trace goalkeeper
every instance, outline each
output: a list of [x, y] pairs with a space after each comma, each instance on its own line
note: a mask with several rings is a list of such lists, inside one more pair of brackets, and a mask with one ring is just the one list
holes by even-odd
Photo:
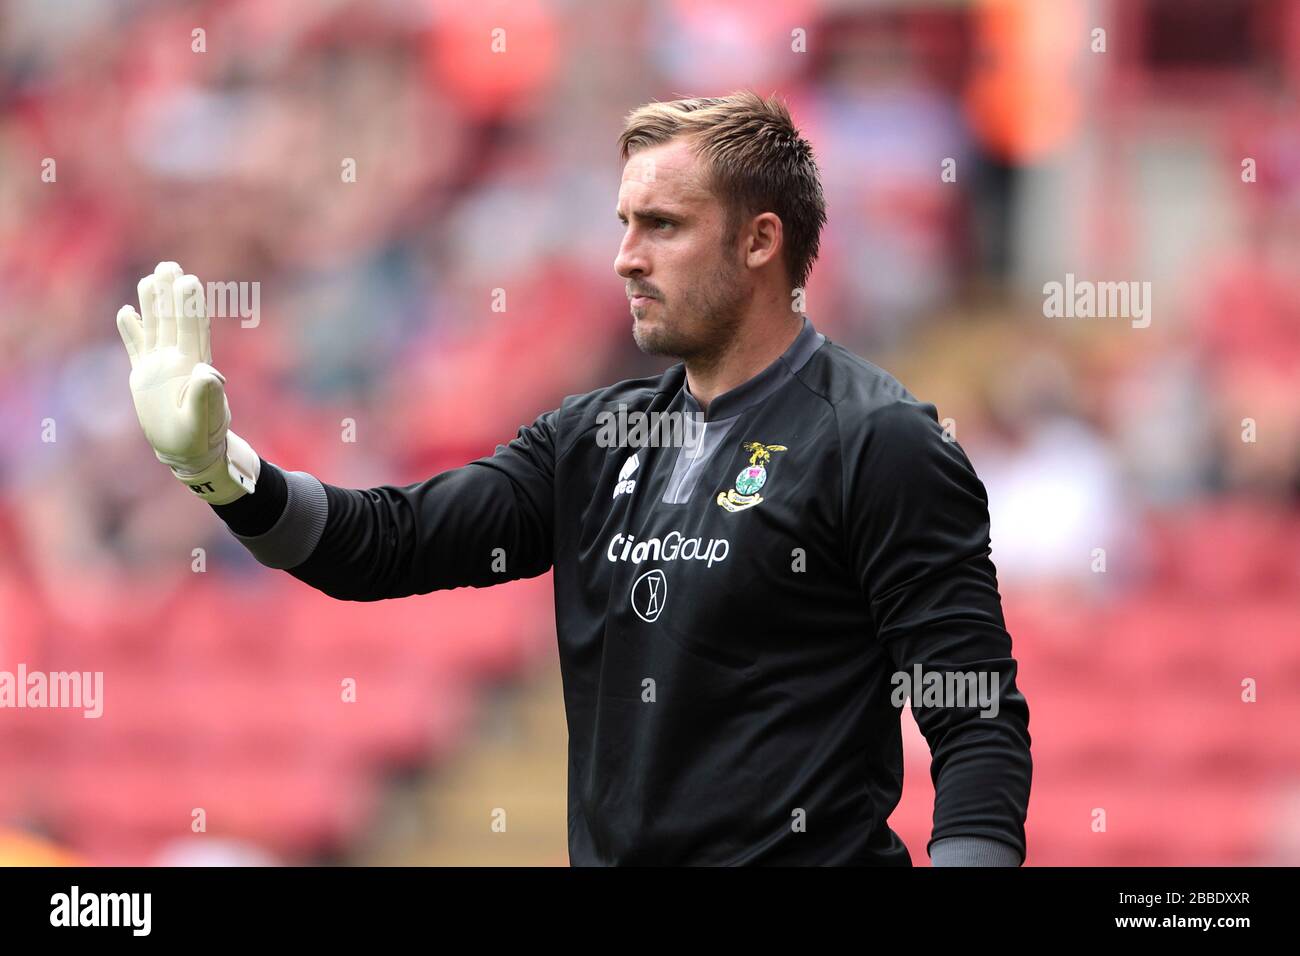
[[[909, 851], [888, 824], [902, 787], [901, 705], [907, 698], [931, 750], [935, 800], [929, 855], [935, 865], [1020, 865], [1032, 766], [1027, 714], [991, 561], [987, 495], [960, 446], [946, 439], [933, 406], [919, 401], [891, 376], [829, 340], [790, 305], [800, 297], [816, 254], [826, 210], [813, 153], [778, 100], [743, 94], [650, 104], [630, 113], [619, 143], [625, 166], [616, 210], [625, 232], [614, 264], [629, 296], [635, 342], [646, 352], [681, 359], [662, 374], [568, 397], [490, 455], [412, 485], [349, 489], [267, 462], [232, 430], [224, 378], [213, 365], [201, 282], [167, 261], [139, 283], [140, 311], [124, 306], [117, 322], [131, 360], [130, 384], [140, 422], [157, 456], [193, 494], [205, 500], [258, 560], [340, 600], [371, 601], [533, 577], [553, 569], [557, 631], [569, 732], [568, 829], [572, 864], [911, 864]], [[620, 445], [608, 439], [608, 416], [630, 412], [698, 417], [704, 424], [693, 443]]]

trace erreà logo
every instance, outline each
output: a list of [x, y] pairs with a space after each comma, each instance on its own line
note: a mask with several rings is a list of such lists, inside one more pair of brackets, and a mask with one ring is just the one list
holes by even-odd
[[637, 482], [629, 477], [639, 466], [638, 454], [634, 452], [624, 463], [619, 472], [618, 481], [615, 486], [612, 497], [616, 497], [621, 494], [632, 494]]

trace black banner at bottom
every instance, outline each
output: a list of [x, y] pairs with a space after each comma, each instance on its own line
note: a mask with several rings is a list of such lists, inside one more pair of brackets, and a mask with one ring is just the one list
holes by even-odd
[[[774, 870], [656, 869], [609, 871], [577, 869], [326, 868], [222, 869], [41, 868], [0, 870], [0, 922], [7, 942], [64, 936], [81, 944], [129, 944], [147, 939], [211, 944], [282, 941], [336, 947], [349, 939], [368, 944], [417, 935], [436, 946], [450, 930], [494, 943], [515, 936], [536, 946], [550, 936], [571, 938], [610, 920], [624, 927], [628, 943], [647, 933], [650, 939], [678, 924], [718, 931], [734, 943], [751, 933], [767, 943], [777, 931], [793, 932], [811, 950], [825, 947], [815, 939], [840, 924], [864, 944], [897, 936], [897, 944], [920, 948], [947, 939], [992, 943], [1041, 927], [1053, 940], [1098, 938], [1188, 942], [1193, 936], [1227, 945], [1259, 930], [1282, 931], [1295, 868], [778, 869]], [[619, 936], [601, 936], [588, 942], [622, 946]]]

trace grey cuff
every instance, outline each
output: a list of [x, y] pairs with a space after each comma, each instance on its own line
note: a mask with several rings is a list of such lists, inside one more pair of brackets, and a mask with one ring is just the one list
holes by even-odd
[[1021, 866], [1021, 853], [1010, 845], [994, 839], [972, 836], [953, 836], [934, 841], [930, 848], [930, 859], [934, 867], [956, 866], [961, 867], [989, 866], [1016, 867]]
[[309, 557], [319, 541], [326, 524], [328, 513], [328, 500], [321, 482], [305, 471], [284, 472], [287, 489], [287, 503], [281, 516], [269, 530], [262, 534], [254, 536], [234, 535], [260, 563], [270, 568], [285, 569], [297, 566]]

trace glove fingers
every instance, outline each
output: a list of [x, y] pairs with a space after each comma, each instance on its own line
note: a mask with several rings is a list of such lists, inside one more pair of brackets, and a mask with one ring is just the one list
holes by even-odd
[[154, 274], [158, 290], [159, 315], [157, 333], [157, 345], [161, 348], [173, 347], [177, 345], [177, 325], [174, 292], [174, 285], [183, 273], [176, 262], [165, 261], [158, 264]]
[[117, 315], [117, 326], [126, 348], [133, 369], [136, 365], [143, 348], [144, 331], [141, 318], [131, 306], [122, 306]]
[[156, 345], [159, 309], [157, 298], [157, 288], [154, 275], [150, 274], [140, 280], [137, 286], [143, 334], [142, 343], [142, 354], [153, 351]]
[[177, 345], [181, 352], [196, 363], [209, 363], [211, 358], [209, 328], [202, 283], [193, 275], [184, 275], [173, 286], [177, 336]]

